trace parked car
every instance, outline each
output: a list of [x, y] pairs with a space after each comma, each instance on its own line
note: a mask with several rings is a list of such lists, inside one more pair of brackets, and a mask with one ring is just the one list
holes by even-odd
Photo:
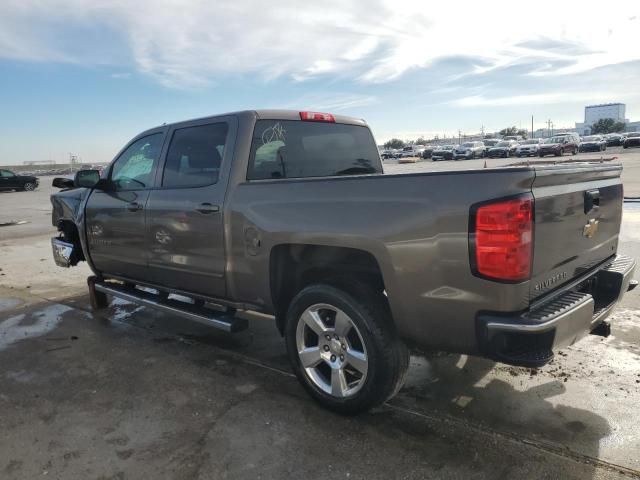
[[422, 158], [425, 159], [430, 159], [432, 156], [434, 150], [434, 146], [430, 145], [426, 145], [422, 153]]
[[530, 156], [537, 156], [541, 143], [541, 139], [531, 139], [521, 142], [516, 148], [515, 153], [517, 157]]
[[39, 180], [37, 177], [30, 175], [21, 175], [17, 174], [12, 171], [4, 169], [0, 169], [0, 190], [14, 190], [33, 191], [39, 186]]
[[391, 150], [383, 150], [381, 153], [381, 158], [384, 159], [388, 159], [395, 158], [394, 155], [395, 155], [393, 151]]
[[579, 152], [583, 152], [602, 151], [606, 150], [607, 142], [605, 138], [599, 135], [593, 135], [591, 136], [587, 136], [582, 138], [579, 144]]
[[453, 145], [442, 145], [434, 148], [432, 155], [432, 161], [445, 160], [452, 160], [453, 158], [455, 146]]
[[502, 157], [507, 158], [514, 154], [515, 154], [518, 143], [516, 140], [499, 141], [495, 146], [490, 148], [488, 154], [489, 158]]
[[189, 319], [231, 333], [247, 328], [246, 311], [270, 315], [284, 337], [292, 370], [310, 395], [326, 407], [342, 413], [357, 413], [387, 401], [401, 388], [409, 364], [408, 343], [421, 348], [489, 357], [495, 361], [534, 368], [552, 361], [555, 351], [591, 332], [605, 336], [609, 330], [605, 319], [632, 284], [635, 260], [617, 254], [622, 206], [621, 166], [609, 164], [542, 165], [459, 171], [385, 175], [372, 133], [362, 119], [320, 113], [265, 110], [234, 113], [156, 127], [141, 133], [124, 147], [101, 178], [95, 171], [78, 171], [73, 188], [52, 195], [52, 221], [61, 234], [51, 240], [56, 264], [68, 267], [85, 259], [95, 275], [88, 279], [91, 306], [105, 309], [108, 295]]
[[547, 139], [540, 145], [539, 152], [539, 157], [543, 157], [547, 155], [551, 155], [560, 156], [567, 152], [573, 154], [577, 154], [580, 140], [577, 134], [566, 134], [564, 135], [557, 135]]
[[501, 140], [497, 139], [486, 139], [482, 141], [485, 146], [484, 153], [485, 158], [486, 156], [487, 158], [490, 148], [491, 148], [498, 144]]
[[625, 139], [623, 143], [623, 148], [638, 147], [640, 146], [640, 132], [632, 132], [627, 134]]
[[466, 142], [458, 146], [454, 150], [454, 154], [453, 156], [454, 160], [463, 159], [473, 159], [477, 157], [482, 157], [484, 153], [485, 146], [483, 142], [479, 141], [474, 141], [472, 142]]
[[606, 142], [608, 147], [609, 146], [621, 146], [623, 143], [624, 137], [620, 134], [612, 134], [608, 136], [607, 137]]
[[420, 145], [410, 145], [412, 146], [407, 146], [402, 149], [400, 153], [400, 158], [413, 157], [418, 157], [422, 158], [422, 154], [424, 150], [424, 147]]

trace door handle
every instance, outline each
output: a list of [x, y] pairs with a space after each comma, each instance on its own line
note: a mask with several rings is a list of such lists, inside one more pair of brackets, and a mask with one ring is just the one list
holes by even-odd
[[209, 214], [219, 212], [219, 206], [217, 205], [213, 205], [210, 203], [201, 203], [197, 209], [196, 207], [196, 211], [203, 214]]
[[126, 209], [132, 212], [138, 211], [143, 209], [143, 206], [140, 204], [136, 202], [132, 202], [128, 204], [127, 205]]

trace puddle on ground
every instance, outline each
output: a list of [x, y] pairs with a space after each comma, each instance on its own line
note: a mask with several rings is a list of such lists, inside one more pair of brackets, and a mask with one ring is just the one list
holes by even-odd
[[23, 301], [15, 298], [0, 298], [0, 312], [5, 311], [11, 310], [20, 305], [24, 303]]
[[54, 304], [41, 309], [35, 310], [29, 313], [18, 314], [0, 322], [0, 351], [19, 341], [41, 336], [45, 335], [55, 329], [62, 320], [63, 314], [74, 309], [65, 305]]

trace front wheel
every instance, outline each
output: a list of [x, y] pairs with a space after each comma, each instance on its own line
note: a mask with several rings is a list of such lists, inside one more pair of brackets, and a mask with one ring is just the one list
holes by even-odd
[[23, 185], [23, 189], [26, 191], [34, 191], [35, 189], [35, 184], [31, 182], [28, 182]]
[[397, 393], [403, 384], [409, 358], [408, 350], [395, 331], [385, 295], [364, 283], [352, 282], [345, 289], [326, 284], [316, 284], [306, 287], [293, 299], [288, 311], [285, 333], [289, 359], [296, 376], [312, 397], [325, 407], [342, 414], [356, 414], [381, 404]]

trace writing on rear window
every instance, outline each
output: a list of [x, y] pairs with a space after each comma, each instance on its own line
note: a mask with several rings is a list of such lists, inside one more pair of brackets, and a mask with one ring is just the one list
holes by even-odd
[[255, 126], [248, 172], [248, 180], [273, 179], [373, 174], [382, 172], [381, 161], [373, 138], [368, 128], [355, 125], [317, 123], [292, 121], [259, 120]]

